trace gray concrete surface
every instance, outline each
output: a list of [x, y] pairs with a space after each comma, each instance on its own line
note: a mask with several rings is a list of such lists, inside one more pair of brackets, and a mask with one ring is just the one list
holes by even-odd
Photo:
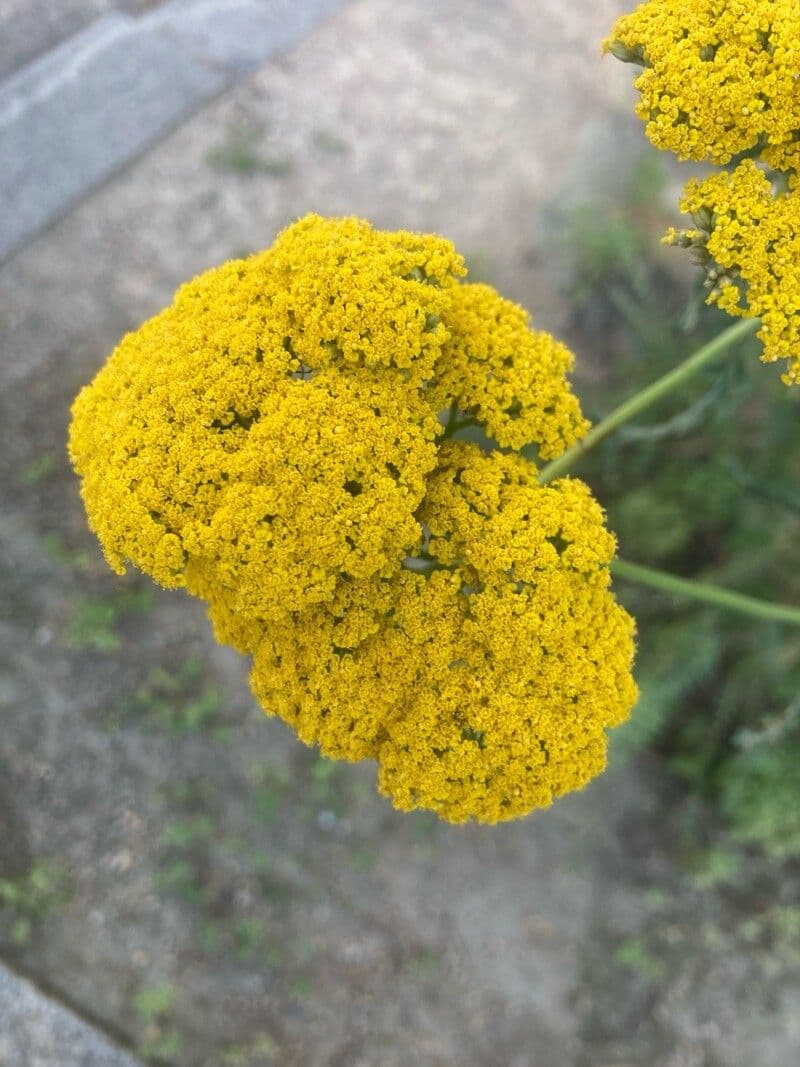
[[118, 1067], [141, 1067], [140, 1061], [113, 1044], [97, 1031], [32, 985], [0, 964], [0, 1063], [5, 1067]]
[[7, 0], [0, 0], [0, 84], [18, 69], [56, 46], [67, 37], [78, 32], [92, 21], [120, 4], [113, 0]]
[[112, 12], [25, 69], [0, 90], [0, 258], [9, 254], [137, 152], [228, 83], [223, 73], [208, 65], [200, 65], [180, 47], [180, 41], [159, 30], [139, 28], [131, 17]]
[[[300, 39], [317, 20], [341, 5], [342, 0], [172, 0], [139, 17], [112, 10], [19, 71], [0, 86], [0, 260], [7, 257], [96, 186], [192, 112], [270, 56]], [[87, 7], [74, 11], [75, 18], [87, 16]], [[9, 39], [12, 50], [20, 34]]]

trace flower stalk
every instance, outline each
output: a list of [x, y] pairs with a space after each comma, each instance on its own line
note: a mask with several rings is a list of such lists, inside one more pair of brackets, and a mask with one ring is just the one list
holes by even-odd
[[[542, 468], [539, 474], [539, 482], [544, 485], [566, 473], [602, 440], [678, 387], [745, 337], [754, 333], [760, 325], [759, 320], [747, 319], [732, 325], [690, 356], [677, 367], [623, 403], [591, 429], [586, 436], [556, 459]], [[616, 577], [756, 617], [800, 626], [800, 608], [774, 603], [692, 579], [680, 578], [630, 561], [614, 560], [609, 567]]]
[[617, 429], [669, 394], [745, 337], [755, 333], [760, 324], [758, 320], [746, 319], [729, 327], [695, 352], [675, 368], [624, 402], [589, 431], [584, 438], [568, 449], [559, 457], [541, 469], [539, 475], [539, 484], [545, 484], [565, 474], [590, 451]]
[[629, 561], [615, 560], [609, 565], [613, 575], [621, 579], [642, 584], [670, 593], [687, 597], [754, 617], [800, 626], [800, 608], [771, 602], [706, 583], [678, 577]]

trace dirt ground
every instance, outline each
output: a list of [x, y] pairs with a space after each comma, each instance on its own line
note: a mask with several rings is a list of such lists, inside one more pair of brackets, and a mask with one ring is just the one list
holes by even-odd
[[[553, 243], [536, 239], [543, 213], [577, 177], [589, 194], [594, 180], [586, 145], [634, 126], [628, 70], [598, 58], [598, 43], [623, 5], [615, 0], [511, 0], [489, 5], [476, 0], [358, 0], [189, 122], [0, 269], [0, 476], [5, 504], [0, 522], [0, 702], [0, 875], [26, 888], [13, 924], [0, 925], [1, 954], [147, 1059], [205, 1067], [261, 1065], [530, 1067], [787, 1067], [800, 1059], [800, 990], [783, 962], [754, 944], [746, 953], [736, 932], [751, 907], [690, 879], [675, 816], [676, 793], [655, 766], [621, 762], [589, 789], [535, 818], [501, 828], [449, 827], [428, 816], [399, 815], [374, 792], [374, 768], [322, 762], [276, 720], [265, 720], [248, 693], [246, 661], [214, 644], [201, 606], [131, 574], [123, 581], [108, 573], [85, 521], [64, 449], [69, 403], [122, 334], [162, 307], [180, 282], [233, 255], [266, 246], [283, 224], [306, 212], [363, 214], [382, 226], [441, 231], [454, 239], [476, 272], [530, 307], [538, 324], [558, 331], [570, 318], [554, 286]], [[583, 361], [584, 385], [599, 370]], [[656, 927], [661, 951], [647, 948]]]

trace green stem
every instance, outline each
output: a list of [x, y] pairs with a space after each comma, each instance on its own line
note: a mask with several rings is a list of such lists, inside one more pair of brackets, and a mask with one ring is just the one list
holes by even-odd
[[637, 564], [617, 559], [611, 565], [611, 571], [617, 577], [653, 587], [666, 592], [684, 596], [752, 616], [800, 626], [800, 608], [770, 602], [705, 583], [678, 577]]
[[539, 484], [545, 484], [562, 475], [573, 466], [587, 453], [615, 430], [661, 399], [719, 356], [736, 342], [755, 331], [760, 325], [759, 320], [746, 319], [734, 324], [690, 356], [678, 366], [653, 383], [625, 401], [610, 414], [591, 429], [584, 438], [556, 459], [542, 468], [539, 474]]
[[443, 434], [444, 438], [450, 438], [456, 433], [462, 429], [477, 425], [475, 419], [471, 417], [466, 417], [460, 420], [456, 419], [451, 419], [446, 425]]

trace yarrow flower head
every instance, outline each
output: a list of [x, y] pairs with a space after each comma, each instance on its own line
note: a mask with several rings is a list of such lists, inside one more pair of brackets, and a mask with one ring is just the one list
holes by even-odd
[[306, 217], [284, 231], [269, 250], [210, 271], [178, 290], [173, 305], [126, 337], [74, 403], [69, 445], [90, 523], [115, 571], [131, 562], [166, 587], [183, 587], [206, 600], [217, 637], [253, 657], [252, 689], [267, 713], [280, 715], [305, 740], [334, 758], [379, 760], [379, 787], [401, 808], [425, 807], [454, 822], [516, 818], [585, 783], [605, 766], [605, 729], [625, 719], [637, 695], [631, 676], [633, 623], [608, 592], [608, 566], [616, 546], [586, 485], [570, 478], [542, 488], [529, 461], [449, 439], [453, 426], [472, 420], [501, 448], [533, 447], [544, 459], [559, 456], [588, 429], [566, 377], [573, 358], [553, 337], [530, 329], [526, 314], [486, 286], [465, 283], [463, 262], [451, 244], [438, 236], [380, 232], [361, 220]]
[[706, 269], [710, 301], [734, 316], [762, 319], [759, 334], [764, 346], [763, 361], [790, 360], [782, 380], [788, 384], [800, 383], [800, 189], [794, 179], [788, 191], [777, 192], [767, 175], [752, 161], [747, 159], [730, 172], [722, 171], [702, 181], [690, 180], [680, 210], [692, 216], [694, 227], [682, 230], [671, 229], [664, 238], [665, 242], [690, 249], [694, 261]]
[[620, 17], [603, 46], [605, 51], [644, 68], [635, 83], [640, 95], [636, 113], [646, 124], [647, 136], [656, 147], [673, 151], [681, 158], [725, 164], [742, 153], [753, 152], [774, 168], [784, 171], [797, 170], [800, 160], [800, 0], [646, 0], [631, 13]]
[[421, 570], [406, 570], [361, 587], [356, 583], [330, 604], [299, 614], [260, 639], [255, 655], [252, 683], [263, 705], [276, 710], [308, 742], [318, 743], [325, 754], [346, 759], [377, 758], [380, 788], [402, 809], [423, 806], [456, 823], [472, 817], [488, 823], [519, 816], [586, 782], [605, 767], [606, 730], [626, 717], [636, 695], [631, 675], [632, 621], [610, 596], [608, 566], [616, 545], [603, 523], [603, 513], [584, 484], [572, 478], [539, 487], [534, 466], [517, 455], [483, 454], [474, 444], [444, 442], [419, 515], [428, 532], [427, 546], [417, 554]]

